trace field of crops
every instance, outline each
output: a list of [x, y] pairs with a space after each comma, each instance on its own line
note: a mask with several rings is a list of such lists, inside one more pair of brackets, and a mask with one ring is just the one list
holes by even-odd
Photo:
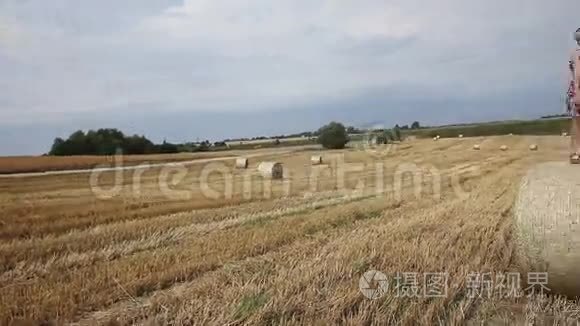
[[[106, 172], [99, 177], [99, 188], [108, 189], [115, 181], [121, 185], [109, 199], [95, 193], [88, 174], [52, 175], [0, 179], [0, 325], [23, 320], [86, 324], [251, 324], [426, 324], [498, 324], [551, 323], [557, 318], [578, 317], [578, 305], [554, 298], [533, 297], [469, 296], [469, 275], [474, 272], [498, 274], [516, 272], [512, 235], [512, 208], [520, 180], [528, 168], [541, 161], [566, 160], [569, 138], [553, 136], [506, 136], [496, 137], [409, 141], [386, 147], [321, 152], [312, 150], [282, 152], [250, 160], [250, 170], [234, 170], [232, 161], [193, 164], [181, 169], [152, 168], [138, 173], [134, 171]], [[400, 273], [444, 273], [448, 278], [446, 293], [441, 297], [403, 296], [392, 288], [374, 301], [364, 296], [359, 289], [361, 277], [372, 269], [390, 276]], [[252, 172], [260, 160], [276, 159], [284, 164], [285, 180], [265, 181]], [[324, 165], [310, 166], [310, 156], [322, 153]], [[539, 144], [539, 152], [528, 151], [531, 143]], [[498, 150], [503, 144], [510, 146], [508, 152]], [[481, 151], [471, 150], [474, 144], [481, 144]], [[424, 286], [422, 277], [415, 286]]]
[[[87, 169], [99, 166], [107, 165], [112, 166], [116, 163], [114, 156], [18, 156], [11, 157], [0, 157], [0, 174], [6, 174], [36, 172]], [[118, 163], [125, 165], [136, 165], [148, 163], [179, 162], [211, 157], [224, 156], [223, 153], [181, 153], [177, 154], [160, 154], [123, 156], [123, 161]]]
[[570, 118], [555, 118], [553, 119], [544, 119], [520, 121], [504, 121], [483, 123], [447, 126], [425, 128], [403, 131], [404, 136], [412, 135], [418, 137], [426, 137], [431, 138], [438, 135], [442, 137], [456, 137], [461, 134], [467, 137], [486, 136], [495, 136], [512, 134], [521, 135], [559, 135], [563, 132], [568, 132], [570, 125]]
[[[166, 163], [179, 162], [186, 164], [197, 162], [201, 163], [216, 160], [248, 154], [244, 151], [234, 149], [227, 151], [219, 151], [188, 153], [162, 154], [132, 155], [110, 156], [40, 156], [0, 157], [0, 175], [5, 174], [37, 173], [61, 171], [82, 170], [96, 168], [110, 168], [118, 166], [131, 167], [142, 165], [149, 165], [154, 166]], [[255, 149], [251, 151], [251, 156], [259, 156], [265, 153], [282, 152], [289, 151], [283, 147], [273, 148]]]

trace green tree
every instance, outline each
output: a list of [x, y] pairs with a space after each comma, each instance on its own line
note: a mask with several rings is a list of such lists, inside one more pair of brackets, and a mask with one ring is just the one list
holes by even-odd
[[124, 139], [122, 147], [125, 154], [148, 154], [154, 152], [154, 144], [143, 136], [134, 135]]
[[50, 151], [49, 150], [49, 155], [56, 155], [60, 156], [65, 155], [64, 150], [65, 142], [66, 141], [59, 137], [56, 137], [54, 141]]
[[197, 152], [202, 152], [209, 151], [211, 146], [210, 142], [207, 140], [204, 141], [200, 143], [199, 144], [195, 150]]
[[162, 144], [156, 146], [157, 148], [157, 152], [160, 153], [166, 154], [173, 153], [178, 153], [179, 151], [178, 146], [174, 144], [170, 143], [169, 143], [164, 140]]
[[69, 136], [69, 137], [65, 143], [65, 151], [64, 149], [65, 155], [80, 155], [85, 154], [86, 136], [82, 130], [78, 130]]
[[401, 133], [400, 128], [397, 124], [393, 129], [393, 132], [394, 140], [400, 141], [401, 139]]
[[417, 121], [416, 121], [412, 123], [411, 128], [412, 129], [420, 129], [421, 127], [419, 122]]
[[349, 140], [347, 132], [345, 127], [343, 124], [336, 122], [332, 122], [322, 127], [318, 131], [318, 141], [324, 148], [329, 149], [341, 149], [345, 147]]
[[154, 152], [161, 147], [155, 147], [153, 143], [143, 136], [134, 135], [127, 138], [121, 131], [115, 129], [100, 129], [96, 130], [89, 130], [86, 134], [81, 130], [74, 132], [65, 140], [57, 137], [54, 141], [49, 154], [61, 156], [68, 155], [114, 155], [118, 150], [122, 150], [125, 154], [145, 154]]
[[378, 133], [373, 137], [376, 137], [376, 140], [377, 144], [387, 144], [389, 140], [388, 139], [386, 133], [382, 132], [384, 133]]
[[357, 129], [356, 127], [350, 126], [348, 127], [347, 128], [347, 133], [350, 134], [358, 134], [362, 133], [361, 130]]

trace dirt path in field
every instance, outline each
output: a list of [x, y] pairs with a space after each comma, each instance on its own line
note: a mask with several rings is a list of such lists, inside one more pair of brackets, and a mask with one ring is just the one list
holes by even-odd
[[[17, 183], [0, 180], [0, 189], [11, 188], [17, 195], [0, 196], [0, 206], [14, 215], [4, 217], [0, 230], [0, 325], [18, 317], [84, 324], [343, 324], [460, 325], [493, 321], [499, 324], [522, 324], [526, 319], [526, 312], [560, 314], [564, 308], [579, 309], [570, 302], [544, 302], [539, 298], [470, 298], [467, 294], [468, 275], [472, 272], [504, 273], [514, 271], [511, 211], [520, 178], [537, 162], [566, 158], [567, 141], [558, 137], [514, 137], [477, 139], [443, 139], [439, 141], [414, 141], [380, 159], [364, 151], [322, 153], [326, 158], [344, 155], [344, 161], [364, 163], [364, 168], [348, 174], [345, 183], [350, 190], [363, 181], [366, 189], [362, 193], [337, 191], [331, 167], [323, 167], [318, 191], [309, 193], [308, 177], [314, 170], [307, 164], [310, 153], [274, 153], [292, 172], [288, 180], [294, 182], [289, 194], [284, 194], [282, 182], [274, 184], [271, 198], [256, 197], [244, 202], [237, 199], [208, 201], [198, 194], [189, 200], [171, 201], [161, 196], [155, 186], [156, 175], [145, 176], [147, 203], [128, 192], [114, 201], [95, 202], [84, 188], [86, 179], [64, 174], [57, 184], [48, 176]], [[359, 290], [359, 279], [367, 270], [378, 270], [392, 277], [398, 273], [447, 273], [449, 280], [447, 296], [441, 298], [401, 297], [394, 291], [387, 292], [380, 300], [367, 300]], [[418, 198], [411, 174], [403, 178], [398, 196], [394, 181], [399, 167], [410, 165], [424, 173]], [[34, 199], [29, 207], [18, 210], [25, 193]], [[433, 168], [441, 178], [438, 196], [433, 181]], [[217, 175], [212, 181], [215, 188], [223, 187], [224, 177]], [[198, 177], [193, 174], [181, 182], [187, 187]], [[539, 144], [540, 152], [528, 151], [529, 143]], [[75, 206], [69, 196], [84, 203], [84, 210]], [[482, 143], [481, 151], [471, 150], [474, 143]], [[511, 148], [505, 152], [498, 150], [504, 144]], [[375, 167], [378, 162], [384, 169], [379, 173]], [[372, 182], [378, 179], [385, 181], [383, 186]], [[39, 194], [27, 193], [39, 188]]]

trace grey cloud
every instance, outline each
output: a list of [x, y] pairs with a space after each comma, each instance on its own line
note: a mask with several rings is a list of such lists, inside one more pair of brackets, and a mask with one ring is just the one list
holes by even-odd
[[[548, 2], [542, 0], [473, 2], [456, 0], [426, 1], [284, 0], [277, 1], [253, 0], [138, 1], [8, 0], [0, 3], [0, 130], [4, 130], [0, 152], [36, 153], [47, 146], [46, 134], [62, 135], [81, 127], [119, 126], [159, 138], [164, 134], [179, 141], [193, 137], [222, 137], [244, 135], [254, 129], [258, 134], [311, 129], [333, 118], [363, 123], [377, 120], [383, 109], [390, 122], [412, 119], [443, 123], [466, 119], [487, 120], [515, 117], [534, 117], [542, 113], [558, 113], [566, 79], [566, 63], [580, 6], [576, 0]], [[12, 145], [16, 136], [29, 128], [46, 131], [42, 135], [31, 133], [24, 150]], [[219, 132], [207, 126], [222, 121], [238, 121], [246, 117], [245, 125], [233, 123]], [[271, 119], [271, 128], [260, 124], [258, 116], [274, 116], [278, 114], [284, 116], [284, 124]], [[193, 121], [190, 129], [182, 121]]]
[[139, 20], [145, 15], [152, 15], [173, 5], [180, 5], [182, 0], [127, 0], [121, 1], [109, 0], [91, 1], [57, 0], [46, 1], [38, 0], [3, 0], [0, 4], [0, 12], [19, 22], [23, 23], [34, 28], [44, 29], [48, 28], [65, 33], [72, 37], [88, 34], [101, 34], [119, 30]]

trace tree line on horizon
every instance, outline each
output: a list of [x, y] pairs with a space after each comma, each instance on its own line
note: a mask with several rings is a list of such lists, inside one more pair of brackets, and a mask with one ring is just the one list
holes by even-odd
[[89, 155], [113, 155], [120, 151], [124, 154], [128, 154], [132, 155], [137, 154], [174, 153], [180, 152], [178, 146], [164, 141], [162, 144], [155, 144], [144, 136], [135, 135], [127, 136], [119, 130], [115, 129], [105, 128], [106, 129], [90, 130], [87, 132], [80, 130], [73, 132], [66, 140], [59, 137], [55, 139], [51, 148], [48, 154], [56, 156]]
[[370, 137], [366, 141], [371, 141], [377, 144], [386, 144], [395, 141], [399, 141], [403, 139], [402, 130], [416, 129], [420, 129], [421, 127], [419, 122], [415, 121], [411, 126], [405, 125], [401, 127], [397, 124], [391, 129], [387, 129], [383, 128], [370, 130], [360, 129], [351, 126], [347, 127], [338, 122], [332, 122], [320, 128], [316, 133], [318, 136], [318, 143], [327, 149], [343, 149], [351, 140], [350, 135], [357, 135], [366, 134]]
[[[219, 141], [212, 144], [207, 140], [195, 143], [175, 144], [164, 141], [160, 144], [155, 144], [143, 135], [125, 135], [122, 131], [112, 128], [100, 128], [102, 129], [85, 131], [81, 130], [74, 131], [66, 140], [57, 136], [54, 140], [48, 155], [57, 156], [92, 155], [113, 155], [119, 152], [129, 155], [146, 154], [163, 154], [185, 152], [196, 152], [207, 151], [212, 148], [217, 149], [227, 148], [227, 142], [232, 140]], [[313, 132], [305, 132], [289, 135], [282, 135], [275, 137], [256, 137], [249, 139], [237, 139], [242, 140], [275, 139], [278, 146], [280, 143], [279, 139], [303, 137], [317, 137], [320, 144], [329, 149], [343, 148], [349, 140], [348, 134], [361, 134], [367, 131], [350, 126], [346, 128], [342, 123], [332, 122]], [[385, 141], [396, 139], [400, 139], [400, 130], [409, 129], [408, 125], [401, 127], [397, 125], [390, 131], [384, 131]], [[420, 128], [419, 122], [414, 122], [411, 127], [413, 129]]]

